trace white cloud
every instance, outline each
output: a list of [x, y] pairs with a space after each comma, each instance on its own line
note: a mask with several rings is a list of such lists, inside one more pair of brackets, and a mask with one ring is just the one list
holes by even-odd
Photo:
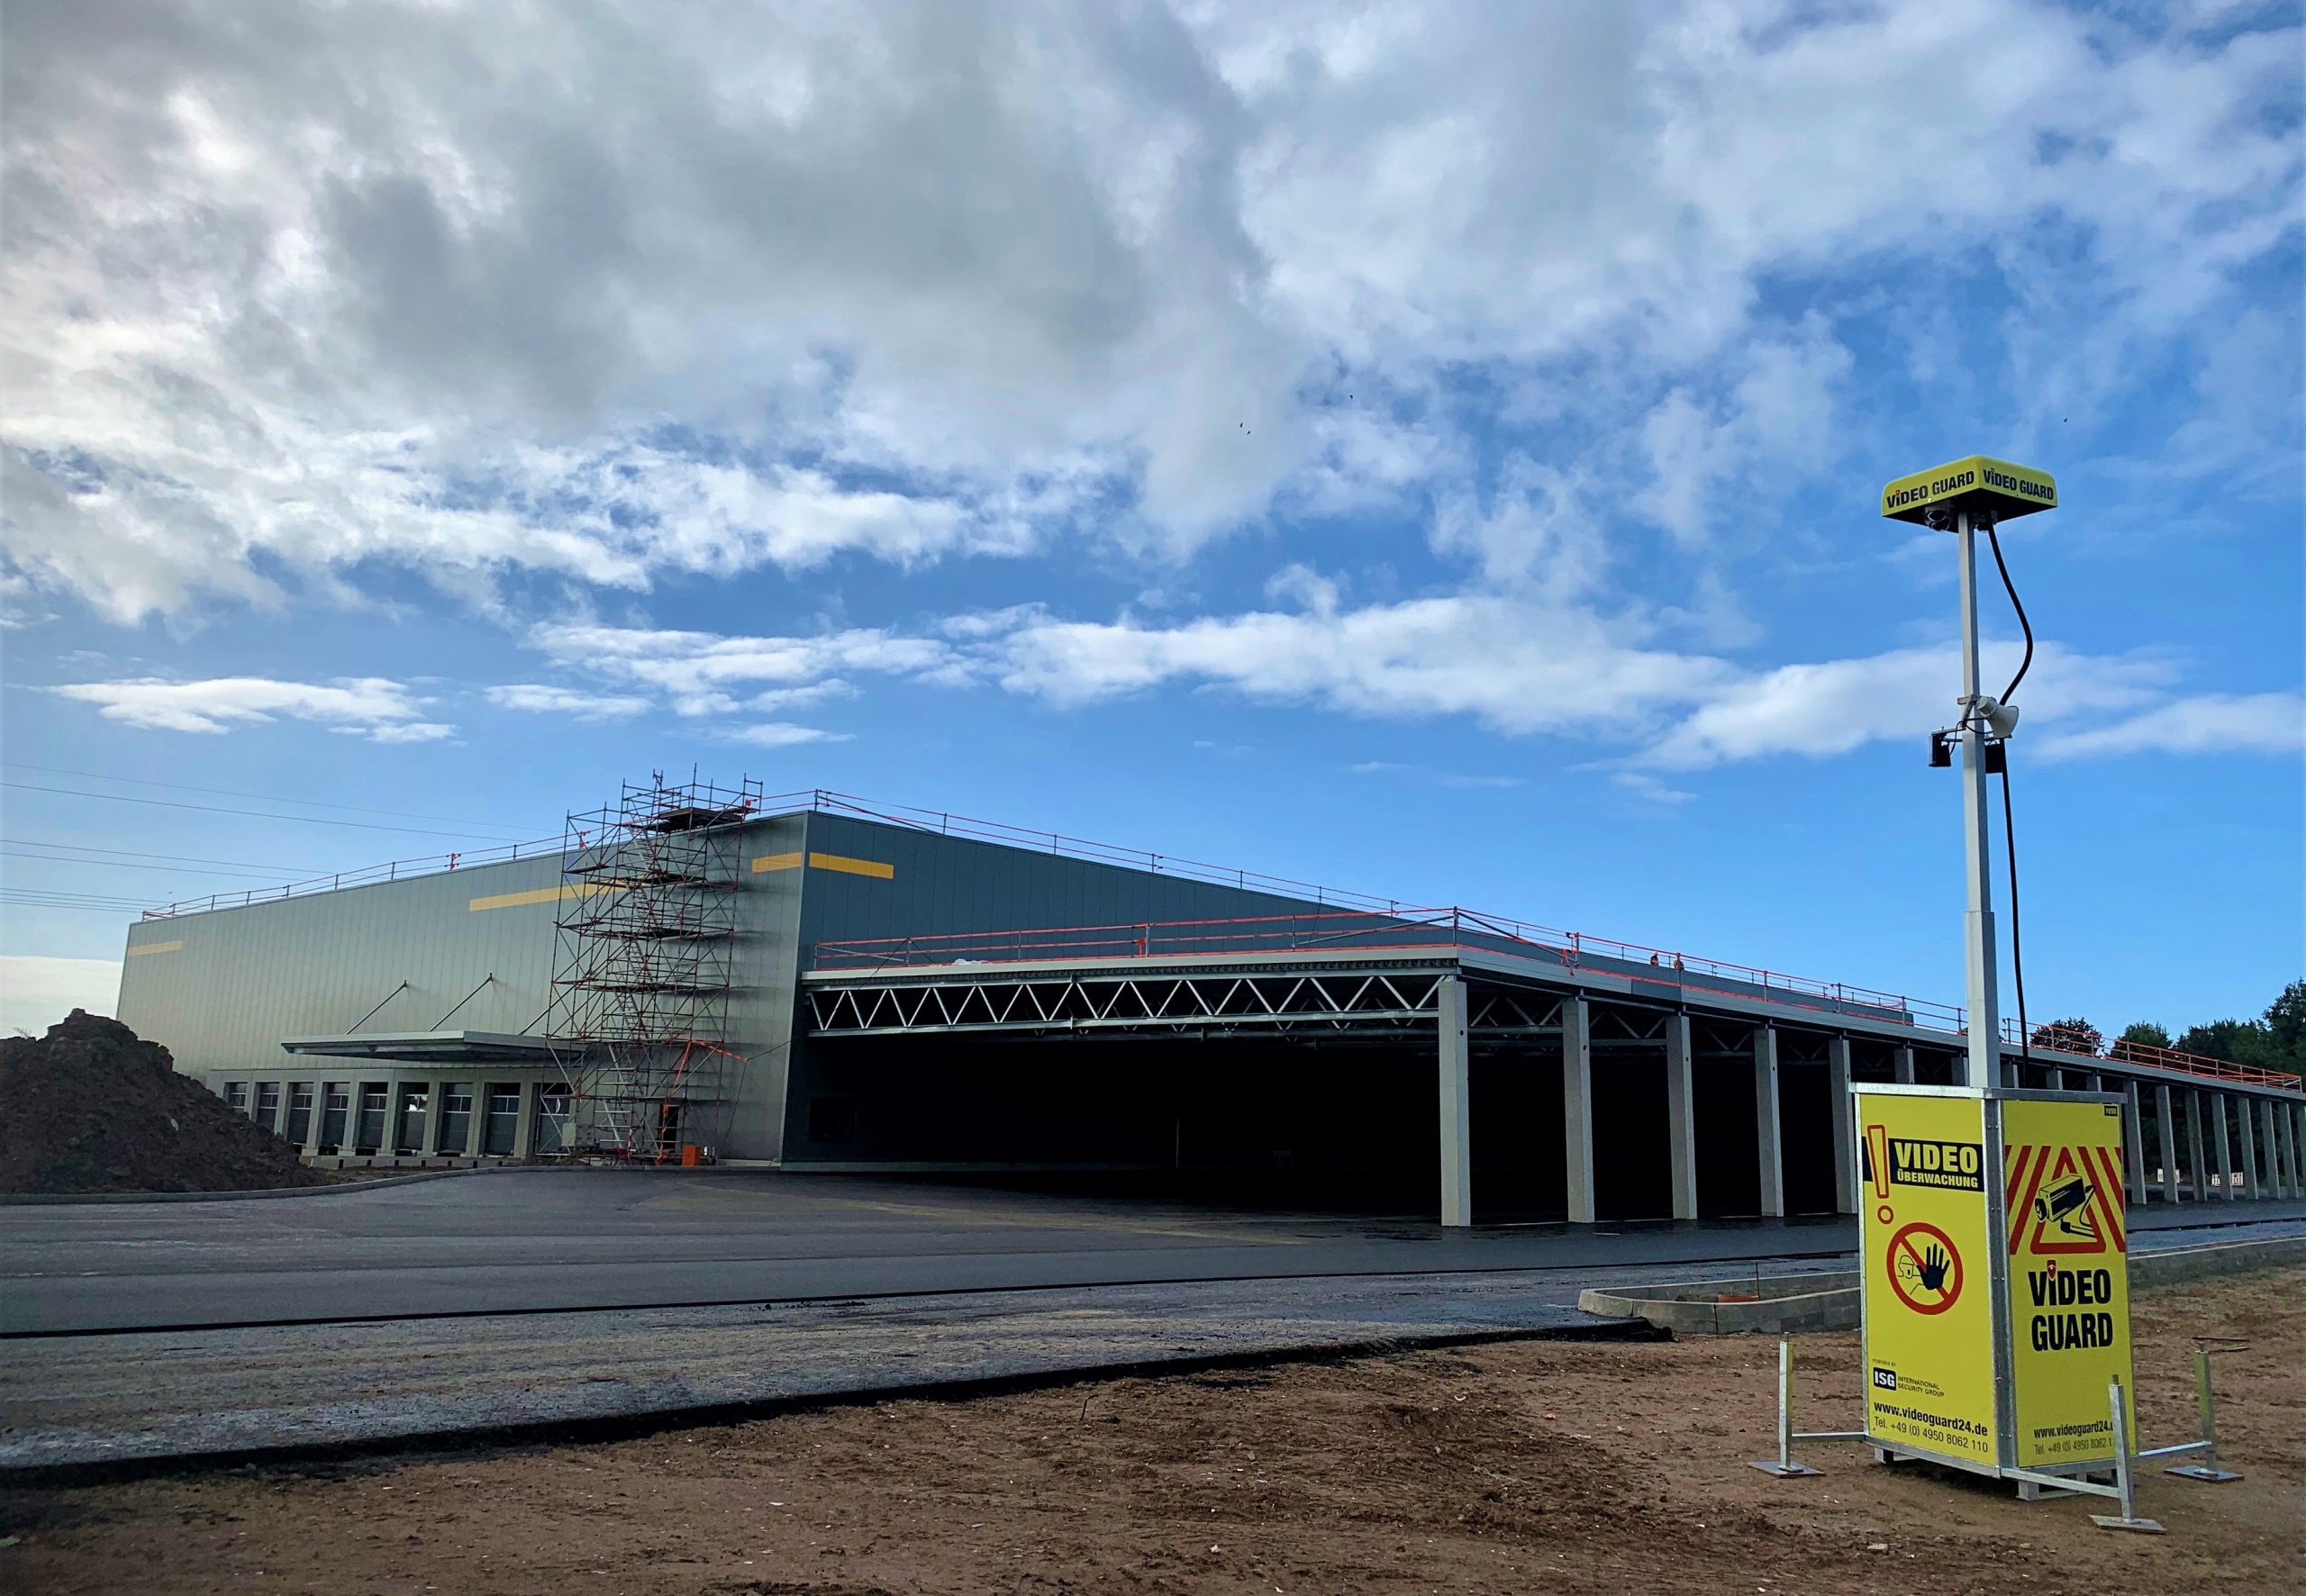
[[104, 1017], [113, 1014], [123, 968], [119, 960], [0, 955], [0, 1035], [41, 1034], [77, 1007]]
[[139, 728], [215, 734], [241, 726], [271, 723], [281, 718], [311, 722], [379, 742], [428, 741], [449, 736], [455, 728], [421, 720], [423, 700], [398, 682], [381, 678], [344, 678], [330, 684], [300, 683], [257, 677], [231, 677], [180, 683], [154, 678], [65, 685], [52, 690], [61, 696], [98, 705], [102, 717]]
[[582, 720], [623, 719], [645, 712], [650, 706], [650, 701], [641, 697], [604, 694], [541, 684], [506, 684], [489, 687], [485, 696], [496, 707], [525, 712], [569, 714]]
[[1030, 619], [990, 650], [1003, 686], [1062, 703], [1081, 703], [1176, 683], [1224, 687], [1266, 702], [1307, 703], [1369, 716], [1470, 715], [1501, 730], [1627, 737], [1660, 712], [1703, 696], [1735, 676], [1721, 660], [1646, 646], [1639, 628], [1582, 611], [1498, 597], [1466, 594], [1303, 613], [1260, 612], [1158, 626]]
[[1671, 807], [1693, 801], [1696, 796], [1695, 793], [1674, 787], [1647, 772], [1621, 769], [1611, 774], [1611, 782], [1643, 801], [1661, 806]]
[[[1708, 699], [1639, 758], [1653, 767], [1690, 769], [1744, 759], [1785, 756], [1829, 757], [1881, 739], [1911, 736], [1919, 747], [1929, 732], [1957, 718], [1958, 653], [1950, 644], [1900, 649], [1866, 657], [1792, 665], [1743, 676]], [[2019, 697], [2030, 727], [2078, 711], [2131, 707], [2155, 700], [2175, 672], [2171, 662], [2153, 657], [2087, 656], [2055, 643], [2044, 643]], [[1983, 650], [1988, 676], [1997, 683], [2019, 663], [2019, 647], [1998, 643]]]
[[2306, 749], [2306, 700], [2293, 693], [2270, 693], [2249, 695], [2202, 694], [2182, 697], [2112, 724], [2046, 738], [2038, 749], [2044, 759], [2066, 759], [2146, 753], [2227, 753], [2293, 755]]
[[[1718, 530], [1721, 496], [1827, 465], [1848, 430], [1838, 335], [1772, 307], [1780, 288], [1896, 274], [1921, 326], [1986, 258], [2027, 302], [2021, 326], [1957, 328], [2002, 359], [2006, 388], [2047, 398], [2155, 380], [2230, 315], [2237, 278], [2297, 240], [2296, 27], [2232, 28], [1974, 0], [1879, 7], [1777, 4], [1504, 7], [1148, 6], [521, 9], [244, 0], [222, 21], [146, 6], [93, 29], [69, 9], [11, 15], [9, 231], [0, 303], [0, 461], [14, 574], [119, 619], [352, 594], [369, 567], [399, 565], [484, 606], [512, 579], [641, 591], [663, 576], [1017, 554], [1083, 532], [1172, 555], [1263, 514], [1454, 503], [1438, 536], [1500, 582], [1544, 577], [1597, 480], [1693, 546]], [[1469, 376], [1575, 435], [1502, 500], [1484, 502], [1454, 387]]]
[[793, 723], [767, 722], [733, 729], [720, 734], [729, 740], [771, 748], [777, 748], [820, 742], [849, 740], [849, 735]]
[[[561, 624], [535, 628], [529, 642], [563, 666], [653, 689], [684, 716], [727, 715], [747, 706], [773, 712], [851, 694], [854, 687], [839, 672], [933, 679], [962, 663], [954, 647], [941, 639], [907, 636], [880, 629], [851, 629], [810, 636], [751, 636], [587, 624]], [[773, 685], [740, 702], [736, 691], [760, 684]]]

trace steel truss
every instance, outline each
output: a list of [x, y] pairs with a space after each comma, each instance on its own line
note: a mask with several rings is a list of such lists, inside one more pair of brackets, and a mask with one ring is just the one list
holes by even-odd
[[[980, 1032], [1051, 1035], [1094, 1032], [1107, 1035], [1295, 1035], [1329, 1039], [1394, 1040], [1438, 1026], [1439, 984], [1451, 974], [1447, 968], [1334, 966], [1316, 971], [1196, 971], [914, 976], [816, 984], [807, 988], [811, 1033], [822, 1037]], [[1560, 994], [1481, 985], [1469, 990], [1468, 1028], [1477, 1037], [1500, 1038], [1560, 1032]]]
[[668, 784], [658, 772], [647, 785], [627, 783], [614, 803], [567, 817], [549, 1032], [562, 1045], [561, 1066], [576, 1102], [568, 1151], [596, 1151], [660, 1163], [676, 1157], [683, 1144], [719, 1145], [740, 1058], [727, 1047], [728, 1009], [740, 937], [740, 829], [760, 804], [759, 784], [748, 779], [733, 789], [705, 783]]

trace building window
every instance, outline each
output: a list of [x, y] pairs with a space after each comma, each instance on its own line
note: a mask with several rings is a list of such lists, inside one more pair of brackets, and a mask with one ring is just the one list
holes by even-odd
[[487, 1086], [483, 1151], [495, 1156], [510, 1156], [514, 1149], [521, 1096], [519, 1085], [498, 1083]]
[[365, 1083], [359, 1086], [359, 1103], [353, 1150], [357, 1153], [372, 1154], [381, 1150], [384, 1141], [388, 1096], [387, 1085], [382, 1083]]
[[350, 1084], [342, 1082], [324, 1083], [322, 1123], [318, 1150], [327, 1153], [339, 1153], [346, 1147], [350, 1106]]
[[269, 1130], [277, 1125], [280, 1102], [280, 1084], [277, 1082], [265, 1082], [257, 1084], [254, 1118], [259, 1125]]
[[562, 1153], [567, 1149], [573, 1096], [566, 1084], [549, 1083], [537, 1085], [537, 1118], [533, 1137], [535, 1156], [542, 1156]]
[[474, 1087], [470, 1083], [445, 1083], [440, 1085], [440, 1129], [437, 1146], [443, 1153], [462, 1154], [468, 1149], [471, 1127]]
[[284, 1138], [292, 1144], [302, 1146], [307, 1139], [312, 1129], [311, 1123], [314, 1097], [313, 1083], [295, 1082], [290, 1084], [288, 1113]]
[[812, 1143], [834, 1145], [849, 1143], [854, 1139], [856, 1121], [856, 1100], [847, 1096], [813, 1096], [810, 1101], [808, 1136]]
[[228, 1106], [235, 1112], [244, 1114], [248, 1111], [249, 1101], [248, 1082], [226, 1082], [224, 1085], [224, 1097]]
[[396, 1151], [404, 1154], [415, 1154], [423, 1151], [427, 1120], [431, 1101], [431, 1090], [428, 1083], [405, 1083], [401, 1086], [397, 1124]]

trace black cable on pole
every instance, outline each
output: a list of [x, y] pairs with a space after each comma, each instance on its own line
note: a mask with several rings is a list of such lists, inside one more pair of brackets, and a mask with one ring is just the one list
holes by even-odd
[[2023, 978], [2013, 816], [2008, 766], [2008, 750], [2005, 743], [2002, 775], [2005, 838], [2008, 855], [2011, 902], [2011, 945], [2018, 1008], [2021, 1059], [2030, 1061], [2030, 1038]]
[[1992, 521], [1987, 520], [1984, 526], [2000, 576], [2020, 625], [2025, 642], [2024, 653], [2019, 668], [2001, 697], [2001, 703], [2008, 703], [2029, 668], [2035, 653], [2035, 640], [2027, 614], [2017, 594], [1999, 543], [1996, 530]]
[[[2002, 749], [2002, 775], [2011, 905], [2011, 936], [2012, 968], [2019, 1013], [2021, 1059], [2030, 1060], [2030, 1036], [2025, 1000], [2013, 813], [2008, 763], [2009, 752], [2005, 739]], [[2026, 647], [2019, 667], [2000, 700], [2007, 707], [2031, 664], [2035, 651], [2034, 635], [2002, 555], [1993, 521], [1985, 519], [1983, 525], [2003, 585], [2021, 627]]]

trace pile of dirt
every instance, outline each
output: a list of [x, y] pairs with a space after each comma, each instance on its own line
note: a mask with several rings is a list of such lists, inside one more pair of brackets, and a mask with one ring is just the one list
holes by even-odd
[[229, 1106], [196, 1081], [173, 1071], [170, 1053], [115, 1020], [77, 1010], [39, 1038], [20, 1037], [0, 1041], [0, 1193], [235, 1191], [332, 1183], [331, 1175], [303, 1166], [293, 1148]]

